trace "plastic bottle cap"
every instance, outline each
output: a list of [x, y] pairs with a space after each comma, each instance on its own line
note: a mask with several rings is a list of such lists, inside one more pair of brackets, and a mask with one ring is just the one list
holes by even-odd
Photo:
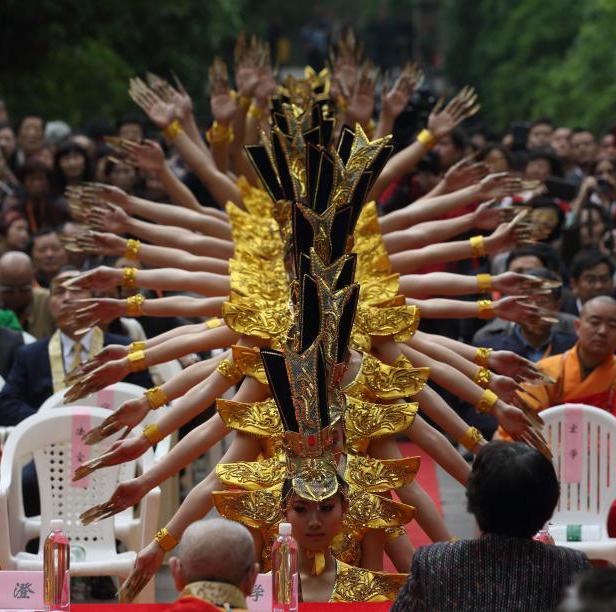
[[279, 535], [288, 536], [292, 535], [292, 525], [289, 523], [284, 522], [279, 524]]
[[53, 532], [62, 531], [64, 527], [64, 524], [63, 519], [52, 519], [50, 522], [50, 530]]

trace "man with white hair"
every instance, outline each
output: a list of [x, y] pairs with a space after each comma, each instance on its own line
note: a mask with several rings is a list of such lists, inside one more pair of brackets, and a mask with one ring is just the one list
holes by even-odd
[[180, 593], [180, 598], [168, 609], [174, 612], [207, 612], [233, 609], [242, 610], [246, 608], [246, 598], [251, 592], [259, 571], [259, 565], [255, 560], [255, 553], [253, 539], [248, 529], [240, 523], [221, 518], [197, 521], [188, 527], [181, 538], [176, 556], [171, 557], [169, 564], [176, 587]]

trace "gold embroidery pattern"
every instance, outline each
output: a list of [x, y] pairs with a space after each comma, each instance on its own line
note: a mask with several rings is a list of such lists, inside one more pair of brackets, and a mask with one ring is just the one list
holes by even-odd
[[407, 574], [391, 574], [371, 571], [338, 562], [336, 580], [331, 600], [333, 602], [378, 602], [394, 600], [405, 583], [407, 578]]
[[345, 479], [350, 485], [375, 493], [380, 493], [399, 488], [409, 483], [415, 478], [420, 466], [420, 457], [409, 457], [398, 459], [383, 460], [360, 456], [348, 455], [348, 460]]
[[266, 488], [282, 484], [286, 476], [284, 458], [278, 457], [253, 462], [221, 463], [217, 464], [215, 469], [217, 475], [222, 482], [227, 486], [239, 488], [246, 490], [254, 490]]
[[217, 409], [222, 420], [228, 428], [261, 437], [273, 437], [281, 440], [284, 432], [280, 417], [274, 401], [271, 398], [262, 402], [248, 403], [236, 402], [231, 400], [217, 399]]
[[279, 337], [286, 337], [287, 330], [290, 326], [290, 314], [288, 310], [264, 310], [250, 307], [249, 305], [239, 303], [225, 302], [222, 308], [222, 314], [226, 324], [229, 328], [238, 333], [265, 339], [271, 339]]
[[228, 359], [224, 359], [219, 362], [217, 367], [217, 371], [228, 380], [233, 384], [237, 384], [241, 380], [243, 376], [241, 372], [233, 362], [233, 361]]
[[259, 349], [236, 345], [232, 347], [232, 356], [235, 364], [243, 375], [252, 377], [262, 384], [267, 385], [268, 383], [264, 368], [260, 355]]

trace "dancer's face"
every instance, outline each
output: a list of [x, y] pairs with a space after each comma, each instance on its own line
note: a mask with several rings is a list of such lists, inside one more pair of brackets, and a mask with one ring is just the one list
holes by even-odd
[[286, 519], [292, 526], [293, 535], [302, 549], [313, 551], [322, 551], [330, 546], [335, 536], [340, 532], [347, 504], [345, 499], [340, 492], [320, 502], [308, 501], [292, 493], [286, 508]]

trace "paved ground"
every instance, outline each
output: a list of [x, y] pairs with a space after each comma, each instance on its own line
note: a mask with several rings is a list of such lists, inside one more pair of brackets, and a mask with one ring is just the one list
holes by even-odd
[[[464, 488], [439, 467], [437, 467], [437, 471], [441, 493], [441, 501], [446, 522], [451, 533], [461, 538], [472, 538], [475, 534], [475, 525], [473, 517], [466, 512], [466, 502]], [[156, 587], [157, 601], [162, 603], [172, 601], [178, 596], [174, 586], [168, 567], [164, 566], [157, 576], [157, 582]], [[94, 602], [99, 601], [91, 598], [86, 601]]]

